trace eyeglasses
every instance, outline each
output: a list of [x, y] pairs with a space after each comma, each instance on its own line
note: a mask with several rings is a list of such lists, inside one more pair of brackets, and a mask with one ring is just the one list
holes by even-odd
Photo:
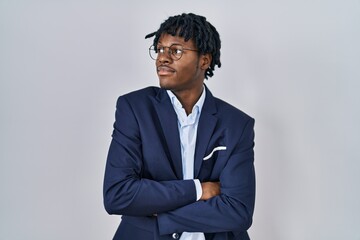
[[[172, 44], [172, 45], [168, 47], [160, 46], [156, 47], [152, 45], [151, 47], [150, 45], [149, 52], [150, 56], [153, 60], [157, 60], [159, 54], [165, 54], [167, 53], [172, 59], [176, 61], [180, 59], [183, 56], [184, 50], [193, 51], [197, 51], [195, 52], [199, 51], [194, 49], [185, 48], [181, 45], [177, 44]], [[166, 52], [165, 48], [168, 48], [168, 51]]]

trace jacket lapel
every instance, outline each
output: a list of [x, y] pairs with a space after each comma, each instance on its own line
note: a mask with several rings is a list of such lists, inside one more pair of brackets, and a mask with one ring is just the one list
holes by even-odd
[[165, 90], [160, 89], [155, 99], [153, 99], [154, 104], [161, 126], [162, 130], [162, 134], [166, 141], [167, 146], [164, 146], [164, 149], [170, 161], [170, 163], [175, 174], [178, 179], [183, 179], [182, 164], [181, 156], [180, 139], [178, 127], [178, 122], [177, 117], [169, 98]]
[[214, 115], [217, 111], [216, 105], [213, 97], [210, 91], [206, 87], [206, 96], [204, 104], [201, 113], [198, 126], [197, 135], [195, 154], [194, 163], [194, 178], [198, 178], [197, 177], [200, 171], [201, 165], [203, 161], [203, 157], [205, 156], [207, 147], [210, 140], [212, 136], [217, 122], [217, 117]]

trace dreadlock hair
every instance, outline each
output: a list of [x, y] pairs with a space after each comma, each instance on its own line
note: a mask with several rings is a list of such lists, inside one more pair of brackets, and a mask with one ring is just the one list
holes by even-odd
[[200, 54], [205, 54], [209, 53], [212, 55], [212, 59], [211, 63], [209, 67], [205, 72], [205, 78], [212, 77], [215, 69], [215, 65], [217, 65], [219, 69], [221, 66], [220, 58], [220, 54], [221, 42], [220, 37], [215, 27], [207, 21], [205, 17], [201, 16], [191, 13], [183, 13], [183, 14], [170, 17], [160, 25], [160, 28], [155, 32], [149, 34], [145, 36], [145, 39], [150, 38], [155, 36], [153, 44], [155, 46], [157, 46], [159, 39], [163, 33], [166, 33], [175, 36], [183, 37], [187, 41], [193, 39], [198, 50]]

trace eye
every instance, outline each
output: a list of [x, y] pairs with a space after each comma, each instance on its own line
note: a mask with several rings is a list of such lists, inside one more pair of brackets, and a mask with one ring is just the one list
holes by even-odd
[[171, 47], [171, 52], [172, 54], [177, 56], [182, 55], [183, 51], [181, 46], [175, 46]]
[[183, 54], [182, 53], [182, 49], [179, 49], [177, 48], [173, 50], [173, 53], [177, 55]]
[[154, 50], [156, 50], [156, 53], [164, 53], [164, 47], [158, 46], [160, 47], [158, 47]]

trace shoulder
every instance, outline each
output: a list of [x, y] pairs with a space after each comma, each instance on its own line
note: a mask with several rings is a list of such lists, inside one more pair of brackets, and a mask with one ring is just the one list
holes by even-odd
[[225, 101], [218, 98], [214, 97], [216, 104], [219, 116], [225, 115], [225, 116], [237, 119], [242, 119], [246, 120], [253, 119], [252, 117], [243, 111], [229, 103]]
[[254, 118], [249, 115], [243, 111], [231, 104], [221, 99], [214, 96], [213, 95], [210, 90], [206, 87], [207, 92], [206, 99], [204, 105], [204, 109], [210, 113], [214, 114], [219, 118], [227, 122], [231, 123], [235, 121], [237, 121], [246, 122]]
[[252, 117], [238, 108], [227, 102], [221, 99], [214, 96], [213, 95], [210, 90], [206, 87], [207, 93], [206, 98], [203, 109], [214, 114], [220, 119], [227, 123], [231, 123], [240, 121], [242, 122], [246, 122], [249, 120], [253, 119]]
[[251, 116], [234, 106], [218, 98], [214, 98], [217, 107], [217, 111], [216, 115], [218, 119], [219, 129], [225, 130], [225, 131], [231, 139], [240, 139], [244, 136], [249, 139], [253, 139], [254, 133], [255, 119]]
[[232, 135], [241, 136], [245, 129], [253, 129], [255, 124], [255, 119], [243, 111], [236, 107], [218, 98], [213, 97], [217, 110], [215, 116], [217, 117], [220, 130], [221, 129], [226, 129], [229, 134]]
[[145, 88], [144, 88], [133, 91], [120, 96], [119, 98], [128, 98], [126, 99], [140, 98], [152, 96], [156, 96], [160, 90], [160, 88], [158, 87], [150, 86]]
[[160, 90], [160, 88], [158, 87], [151, 86], [149, 87], [148, 87], [130, 92], [125, 94], [118, 97], [117, 104], [121, 104], [123, 102], [128, 102], [128, 104], [133, 105], [142, 104], [146, 104], [147, 101], [148, 103], [150, 98], [154, 98], [158, 93]]

